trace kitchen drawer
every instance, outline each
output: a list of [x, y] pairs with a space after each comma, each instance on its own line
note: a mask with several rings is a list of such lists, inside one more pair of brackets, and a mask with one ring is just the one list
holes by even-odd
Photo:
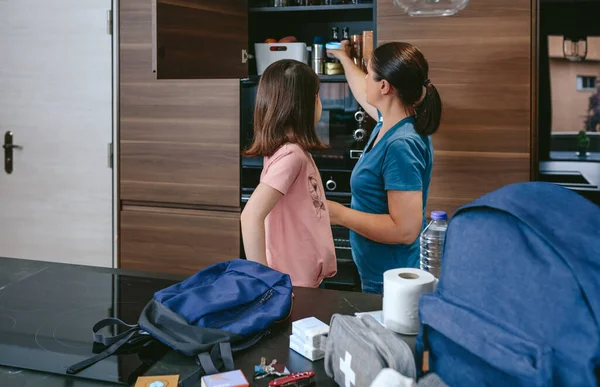
[[124, 206], [120, 214], [120, 245], [119, 267], [125, 269], [189, 275], [212, 264], [233, 259], [239, 257], [240, 239], [239, 212], [224, 212], [132, 206]]

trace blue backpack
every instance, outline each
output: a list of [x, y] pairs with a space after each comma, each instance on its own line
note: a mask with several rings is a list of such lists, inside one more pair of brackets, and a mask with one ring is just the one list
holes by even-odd
[[[94, 342], [104, 345], [107, 349], [91, 358], [72, 366], [67, 370], [67, 374], [75, 374], [111, 355], [125, 345], [139, 345], [151, 340], [157, 340], [186, 356], [195, 357], [200, 366], [198, 372], [182, 381], [180, 385], [194, 385], [200, 377], [234, 369], [232, 353], [249, 348], [269, 333], [269, 328], [273, 323], [284, 320], [291, 314], [292, 300], [292, 284], [289, 276], [252, 261], [237, 259], [232, 261], [215, 264], [178, 283], [155, 293], [153, 298], [143, 309], [137, 325], [129, 325], [118, 319], [110, 318], [102, 320], [92, 327]], [[115, 325], [128, 328], [125, 332], [115, 336], [105, 336], [97, 332], [104, 328]]]
[[419, 307], [421, 327], [417, 340], [417, 360], [422, 361], [424, 352], [429, 351], [429, 368], [451, 386], [597, 386], [600, 359], [600, 208], [572, 191], [550, 183], [533, 182], [510, 185], [499, 189], [459, 209], [450, 222], [447, 232], [440, 279], [435, 292], [422, 296]]

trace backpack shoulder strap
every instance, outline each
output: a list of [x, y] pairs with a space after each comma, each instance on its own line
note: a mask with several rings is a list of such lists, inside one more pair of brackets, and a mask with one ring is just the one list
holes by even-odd
[[[139, 325], [135, 324], [135, 325], [128, 324], [117, 318], [107, 318], [100, 321], [93, 326], [92, 330], [93, 338], [94, 342], [103, 344], [105, 346], [110, 346], [121, 339], [129, 334], [132, 329], [137, 330]], [[102, 334], [97, 333], [102, 329], [110, 326], [120, 326], [128, 328], [128, 330], [120, 334], [113, 336], [106, 336]]]
[[[215, 374], [234, 370], [234, 365], [231, 346], [229, 342], [223, 342], [213, 346], [212, 351], [202, 353], [197, 356], [196, 361], [200, 367], [195, 372], [179, 382], [179, 387], [192, 387], [196, 386], [202, 376]], [[220, 371], [215, 363], [220, 361], [223, 364], [222, 371]]]
[[[122, 320], [115, 318], [108, 318], [102, 320], [95, 324], [92, 330], [94, 341], [109, 347], [97, 355], [96, 355], [67, 368], [66, 373], [72, 375], [76, 374], [104, 359], [112, 355], [133, 338], [137, 334], [141, 332], [138, 326], [124, 323]], [[98, 333], [100, 330], [110, 326], [124, 326], [129, 328], [128, 330], [120, 334], [113, 336], [105, 336]]]

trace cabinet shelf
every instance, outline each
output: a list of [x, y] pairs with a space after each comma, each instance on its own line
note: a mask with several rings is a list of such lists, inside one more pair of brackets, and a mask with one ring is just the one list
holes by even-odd
[[278, 7], [253, 7], [249, 8], [249, 13], [293, 12], [307, 12], [330, 11], [343, 11], [358, 10], [373, 9], [373, 3], [364, 3], [362, 4], [353, 4], [331, 5], [292, 6]]
[[344, 74], [341, 74], [337, 75], [319, 75], [320, 80], [326, 82], [345, 82], [346, 80], [346, 78]]
[[[346, 78], [344, 74], [334, 75], [326, 75], [322, 74], [324, 75], [319, 75], [319, 79], [323, 82], [346, 82]], [[247, 78], [241, 79], [242, 83], [246, 83], [250, 84], [258, 82], [260, 78], [260, 76], [256, 75], [252, 75]]]

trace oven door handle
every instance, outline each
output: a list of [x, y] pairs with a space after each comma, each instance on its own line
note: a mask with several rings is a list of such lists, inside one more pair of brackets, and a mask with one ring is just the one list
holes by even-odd
[[359, 159], [363, 153], [363, 151], [361, 150], [350, 150], [350, 159]]

